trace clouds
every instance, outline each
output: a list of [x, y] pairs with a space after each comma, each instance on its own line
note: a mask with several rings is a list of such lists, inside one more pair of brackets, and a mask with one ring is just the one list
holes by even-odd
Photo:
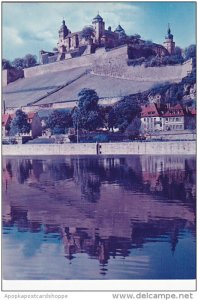
[[[50, 50], [56, 46], [58, 39], [58, 32], [63, 18], [63, 16], [69, 29], [73, 32], [81, 30], [86, 25], [90, 25], [93, 18], [97, 15], [98, 11], [105, 21], [105, 27], [111, 26], [113, 31], [120, 23], [125, 30], [127, 34], [139, 33], [143, 37], [147, 39], [152, 39], [157, 42], [162, 42], [166, 30], [165, 26], [171, 18], [179, 22], [178, 31], [178, 37], [183, 28], [182, 20], [189, 9], [185, 6], [182, 12], [178, 10], [181, 5], [169, 7], [168, 4], [153, 3], [149, 2], [145, 3], [131, 2], [116, 2], [112, 3], [106, 2], [99, 2], [89, 3], [83, 2], [79, 3], [51, 2], [42, 3], [38, 2], [33, 3], [29, 2], [25, 2], [13, 3], [5, 2], [2, 4], [3, 38], [3, 57], [10, 59], [17, 57], [21, 57], [28, 53], [38, 54], [41, 49]], [[186, 32], [186, 36], [193, 37], [192, 26]], [[192, 25], [192, 16], [189, 17]], [[185, 39], [182, 37], [182, 41]]]

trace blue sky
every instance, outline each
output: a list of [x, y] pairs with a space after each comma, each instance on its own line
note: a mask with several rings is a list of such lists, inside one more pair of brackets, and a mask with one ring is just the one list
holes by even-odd
[[111, 25], [113, 31], [119, 23], [125, 30], [127, 34], [139, 33], [143, 39], [150, 40], [154, 42], [162, 44], [167, 30], [167, 24], [170, 23], [175, 42], [179, 46], [183, 48], [191, 44], [195, 43], [196, 37], [195, 26], [196, 28], [196, 2], [110, 2], [102, 3], [98, 2], [90, 3], [68, 3], [64, 2], [60, 3], [51, 2], [45, 3], [14, 3], [8, 2], [2, 4], [2, 26], [3, 57], [12, 60], [17, 57], [22, 57], [28, 53], [35, 54], [38, 58], [39, 50], [43, 49], [50, 51], [56, 46], [58, 38], [58, 31], [64, 16], [67, 26], [72, 32], [81, 30], [86, 25], [90, 25], [93, 18], [99, 12], [103, 18], [107, 27]]

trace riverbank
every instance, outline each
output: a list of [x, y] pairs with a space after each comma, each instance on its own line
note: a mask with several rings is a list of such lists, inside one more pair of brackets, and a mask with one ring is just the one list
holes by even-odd
[[145, 155], [196, 155], [196, 141], [154, 141], [150, 142], [142, 141], [133, 141], [135, 142], [103, 143], [99, 144], [91, 143], [82, 143], [76, 144], [72, 143], [64, 144], [36, 144], [32, 145], [28, 144], [20, 145], [2, 145], [2, 152], [3, 156], [17, 156], [52, 155], [97, 155], [95, 154], [104, 155], [132, 155], [134, 154]]

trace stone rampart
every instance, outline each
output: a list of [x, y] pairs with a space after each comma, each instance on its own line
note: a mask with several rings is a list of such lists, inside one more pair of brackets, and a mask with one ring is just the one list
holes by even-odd
[[79, 67], [89, 66], [92, 65], [92, 64], [94, 60], [94, 54], [90, 54], [92, 55], [81, 56], [81, 57], [72, 58], [65, 60], [48, 64], [36, 66], [31, 68], [24, 69], [24, 77], [27, 78], [33, 77], [35, 76], [42, 75], [48, 73], [50, 73], [72, 69]]
[[[144, 155], [196, 155], [196, 141], [179, 141], [157, 142], [135, 142], [115, 143], [100, 143], [101, 147], [100, 150], [102, 155], [131, 155], [135, 154]], [[43, 145], [39, 144], [29, 145], [28, 144], [22, 145], [2, 145], [2, 154], [6, 156], [10, 156], [45, 155], [96, 155], [97, 153], [96, 144], [92, 143], [85, 143], [73, 144], [70, 143], [66, 144], [47, 144]]]
[[192, 71], [192, 60], [190, 60], [181, 65], [167, 66], [155, 67], [151, 67], [145, 68], [144, 65], [132, 67], [127, 65], [127, 46], [125, 45], [113, 49], [109, 51], [105, 51], [104, 48], [98, 49], [94, 54], [79, 56], [81, 57], [71, 58], [61, 61], [25, 69], [24, 71], [24, 75], [26, 78], [44, 74], [47, 73], [55, 72], [72, 69], [74, 68], [87, 66], [92, 68], [92, 73], [94, 74], [119, 78], [137, 81], [150, 81], [155, 82], [174, 81], [178, 82], [189, 73]]
[[7, 70], [3, 70], [2, 74], [3, 80], [2, 79], [3, 86], [7, 86], [10, 83], [20, 78], [23, 78], [24, 76], [24, 71], [22, 70], [13, 69], [9, 69]]
[[172, 82], [170, 81], [178, 82], [184, 77], [188, 75], [192, 70], [192, 64], [191, 60], [188, 61], [181, 65], [168, 66], [154, 67], [149, 67], [145, 68], [144, 65], [138, 66], [132, 67], [134, 66], [127, 66], [125, 58], [121, 54], [121, 57], [115, 57], [103, 58], [103, 64], [101, 59], [96, 59], [94, 64], [92, 67], [92, 73], [98, 75], [108, 76], [118, 78], [137, 81], [155, 82], [160, 81], [162, 82], [167, 81]]

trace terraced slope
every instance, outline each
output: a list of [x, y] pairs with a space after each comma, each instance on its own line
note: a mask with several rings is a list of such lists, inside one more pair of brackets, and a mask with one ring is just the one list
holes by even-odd
[[105, 98], [118, 97], [135, 93], [139, 91], [144, 91], [148, 89], [153, 86], [153, 82], [141, 82], [115, 78], [104, 76], [98, 76], [90, 74], [86, 74], [77, 80], [73, 82], [69, 85], [58, 91], [39, 101], [39, 104], [53, 103], [72, 100], [76, 100], [79, 92], [82, 88], [90, 88], [95, 89], [100, 99], [101, 98]]
[[33, 77], [20, 79], [3, 88], [3, 100], [5, 101], [6, 107], [16, 107], [25, 106], [29, 104], [43, 104], [76, 100], [79, 91], [83, 88], [91, 88], [96, 90], [100, 98], [113, 97], [118, 97], [135, 93], [146, 90], [153, 86], [154, 82], [136, 81], [121, 79], [105, 76], [100, 76], [87, 73], [88, 71], [85, 67], [81, 67], [65, 71], [61, 71]]
[[37, 101], [41, 98], [54, 91], [66, 84], [68, 84], [72, 81], [76, 79], [87, 71], [86, 67], [78, 67], [80, 68], [71, 69], [66, 71], [62, 71], [41, 75], [30, 78], [26, 78], [20, 79], [10, 84], [3, 88], [3, 100], [5, 101], [6, 107], [13, 107], [24, 106], [30, 103]]

